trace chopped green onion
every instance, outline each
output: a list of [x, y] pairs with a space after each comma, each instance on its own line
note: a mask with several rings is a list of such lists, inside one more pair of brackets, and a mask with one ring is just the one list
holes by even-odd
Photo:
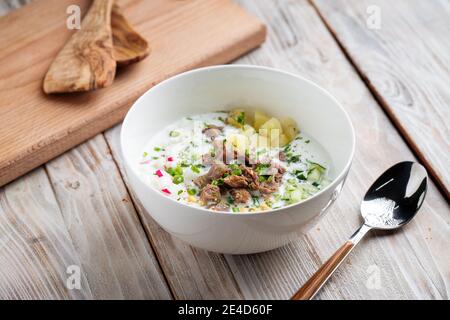
[[172, 137], [177, 137], [181, 134], [177, 131], [170, 131], [169, 136]]
[[172, 180], [173, 183], [175, 184], [179, 184], [183, 182], [184, 181], [184, 177], [180, 175], [175, 175]]
[[179, 195], [183, 193], [183, 190], [179, 190], [177, 194]]
[[191, 189], [189, 189], [187, 190], [188, 194], [192, 196], [197, 194], [197, 190], [193, 188]]
[[240, 209], [237, 207], [232, 207], [232, 211], [235, 212], [240, 212]]
[[145, 151], [143, 154], [143, 157], [147, 157], [148, 155], [147, 151], [146, 153]]
[[237, 123], [241, 124], [242, 126], [245, 122], [245, 112], [241, 112], [236, 118]]
[[190, 167], [193, 172], [198, 174], [199, 172], [200, 174], [199, 165], [191, 165], [191, 167]]
[[219, 186], [224, 184], [224, 179], [222, 178], [218, 178], [220, 179], [216, 179], [211, 182], [212, 185]]

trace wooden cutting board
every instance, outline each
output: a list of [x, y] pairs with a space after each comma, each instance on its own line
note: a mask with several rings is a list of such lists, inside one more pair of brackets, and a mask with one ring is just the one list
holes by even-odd
[[39, 0], [0, 18], [0, 187], [98, 133], [121, 121], [130, 106], [141, 94], [154, 85], [170, 76], [197, 67], [226, 63], [256, 47], [264, 41], [266, 32], [262, 23], [242, 10], [238, 5], [228, 0], [122, 0], [117, 2], [123, 7], [126, 17], [149, 42], [152, 49], [151, 55], [140, 63], [118, 70], [115, 81], [111, 87], [87, 93], [46, 96], [42, 90], [42, 80], [52, 60], [74, 31], [66, 29], [67, 7], [72, 4], [78, 4], [83, 14], [90, 4], [90, 0]]

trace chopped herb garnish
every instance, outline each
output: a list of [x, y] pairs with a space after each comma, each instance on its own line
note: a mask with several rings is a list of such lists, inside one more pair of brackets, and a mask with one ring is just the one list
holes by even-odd
[[270, 167], [270, 164], [268, 163], [260, 163], [258, 164], [257, 164], [255, 169], [256, 173], [259, 173], [257, 174], [262, 175], [266, 169]]
[[170, 130], [169, 136], [172, 137], [177, 137], [181, 134], [177, 131], [173, 131], [175, 130], [171, 131]]
[[260, 204], [259, 197], [257, 196], [252, 195], [252, 199], [254, 207], [255, 206], [259, 206]]
[[310, 140], [306, 140], [305, 143], [308, 144], [310, 143]]
[[262, 154], [267, 152], [268, 151], [264, 148], [265, 149], [259, 150], [258, 149], [257, 154], [258, 156]]
[[290, 154], [285, 156], [287, 156], [287, 162], [290, 163], [295, 162], [299, 162], [300, 160], [300, 155], [294, 155]]
[[192, 118], [190, 117], [186, 117], [187, 120], [192, 120]]
[[229, 166], [231, 170], [231, 174], [236, 175], [242, 175], [242, 171], [239, 166], [238, 164], [230, 164]]
[[158, 152], [162, 151], [166, 151], [164, 150], [166, 149], [158, 147], [154, 147], [154, 151]]
[[237, 207], [232, 207], [232, 211], [235, 212], [240, 212], [240, 209]]
[[236, 118], [237, 123], [241, 124], [242, 126], [245, 122], [245, 112], [241, 112]]
[[155, 160], [159, 159], [159, 157], [153, 156], [152, 159]]
[[226, 123], [226, 120], [222, 117], [218, 117], [217, 119], [224, 123]]
[[166, 168], [166, 172], [170, 174], [170, 175], [174, 177], [177, 176], [182, 176], [183, 174], [183, 170], [181, 166], [178, 166], [174, 168], [170, 167]]
[[320, 184], [317, 182], [313, 182], [312, 185], [316, 187], [319, 187]]
[[308, 179], [307, 178], [306, 175], [304, 171], [296, 170], [295, 169], [294, 174], [297, 178], [298, 179], [303, 181]]
[[143, 154], [143, 157], [147, 157], [148, 155], [147, 151], [146, 153], [145, 151]]
[[182, 167], [189, 167], [189, 164], [186, 162], [181, 162], [180, 165]]
[[180, 190], [176, 193], [179, 195], [183, 193], [183, 190]]
[[187, 190], [188, 194], [192, 196], [197, 194], [197, 190], [193, 188], [191, 189], [189, 189]]
[[184, 177], [181, 175], [175, 175], [172, 180], [173, 183], [175, 184], [179, 184], [183, 182], [184, 181]]
[[224, 184], [224, 179], [222, 178], [218, 178], [220, 179], [216, 179], [211, 182], [212, 185], [219, 186]]
[[199, 167], [202, 165], [191, 165], [191, 167], [190, 167], [193, 172], [198, 174], [199, 173], [200, 173]]
[[227, 203], [229, 204], [233, 204], [234, 203], [234, 199], [230, 196], [228, 196], [227, 199]]

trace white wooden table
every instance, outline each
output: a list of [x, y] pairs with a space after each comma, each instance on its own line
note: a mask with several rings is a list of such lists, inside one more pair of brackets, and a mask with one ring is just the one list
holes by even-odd
[[[379, 174], [394, 163], [404, 160], [417, 160], [426, 165], [432, 178], [425, 203], [417, 217], [402, 230], [392, 233], [375, 232], [361, 243], [318, 295], [317, 299], [450, 299], [450, 211], [449, 207], [450, 169], [450, 69], [450, 1], [392, 0], [257, 0], [240, 0], [241, 5], [268, 24], [268, 38], [265, 45], [235, 62], [271, 66], [304, 75], [326, 88], [342, 102], [350, 114], [357, 133], [357, 153], [343, 192], [327, 215], [307, 235], [280, 249], [258, 255], [232, 256], [211, 253], [193, 248], [166, 233], [150, 219], [128, 188], [119, 151], [119, 125], [97, 136], [0, 189], [0, 299], [133, 299], [224, 299], [287, 299], [359, 225], [359, 203], [365, 191]], [[77, 266], [81, 275], [81, 289], [67, 287], [67, 280]], [[0, 5], [2, 15], [27, 1], [3, 1]]]

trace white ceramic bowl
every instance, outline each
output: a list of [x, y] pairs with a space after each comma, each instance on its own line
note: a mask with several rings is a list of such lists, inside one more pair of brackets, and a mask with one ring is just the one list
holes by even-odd
[[[225, 65], [198, 69], [175, 76], [153, 87], [137, 100], [128, 113], [123, 123], [121, 135], [121, 144], [126, 172], [130, 185], [151, 217], [168, 232], [194, 246], [216, 252], [232, 254], [244, 254], [266, 251], [285, 245], [313, 225], [337, 197], [341, 190], [351, 164], [355, 146], [354, 130], [348, 116], [340, 104], [326, 91], [310, 81], [296, 75], [264, 67], [237, 65]], [[193, 207], [178, 202], [167, 197], [144, 182], [138, 174], [138, 163], [146, 142], [155, 134], [166, 126], [183, 117], [195, 114], [228, 109], [242, 105], [253, 106], [275, 116], [289, 116], [295, 119], [302, 130], [309, 134], [323, 146], [330, 155], [332, 162], [331, 175], [333, 179], [332, 183], [312, 197], [302, 202], [274, 210], [257, 213], [221, 213]]]

